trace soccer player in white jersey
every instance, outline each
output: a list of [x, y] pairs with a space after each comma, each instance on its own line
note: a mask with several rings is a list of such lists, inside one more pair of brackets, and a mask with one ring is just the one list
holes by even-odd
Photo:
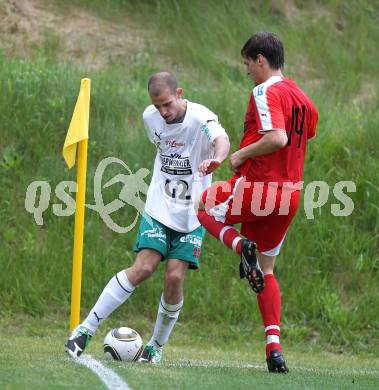
[[144, 213], [141, 220], [134, 250], [137, 254], [134, 264], [116, 274], [107, 284], [88, 316], [71, 334], [66, 343], [66, 350], [70, 356], [77, 357], [81, 354], [102, 322], [118, 307], [131, 296], [136, 286], [152, 275], [162, 260], [166, 260], [163, 292], [160, 298], [157, 317], [152, 337], [143, 350], [140, 361], [159, 363], [162, 356], [162, 350], [168, 339], [179, 316], [183, 303], [183, 285], [186, 269], [198, 269], [202, 241], [205, 231], [198, 221], [194, 207], [194, 203], [211, 183], [211, 174], [227, 157], [230, 146], [227, 134], [219, 123], [216, 115], [204, 106], [183, 99], [183, 93], [174, 75], [168, 72], [160, 72], [151, 76], [148, 83], [148, 89], [152, 104], [145, 109], [143, 117], [149, 140], [157, 147], [153, 176], [149, 189]]

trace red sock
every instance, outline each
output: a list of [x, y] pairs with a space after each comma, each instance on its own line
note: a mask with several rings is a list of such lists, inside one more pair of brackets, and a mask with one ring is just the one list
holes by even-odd
[[228, 225], [218, 221], [216, 221], [214, 217], [209, 215], [205, 210], [199, 210], [197, 216], [200, 222], [210, 234], [227, 246], [231, 249], [235, 251], [241, 256], [242, 239], [239, 234], [232, 225]]
[[[258, 303], [264, 325], [265, 329], [265, 337], [270, 336], [267, 341], [271, 341], [269, 339], [276, 339], [276, 336], [280, 338], [280, 324], [281, 306], [280, 289], [275, 277], [273, 274], [268, 274], [264, 276], [265, 282], [265, 290], [257, 295]], [[278, 339], [277, 340], [266, 345], [266, 356], [267, 358], [273, 349], [277, 349], [282, 353], [282, 349]]]

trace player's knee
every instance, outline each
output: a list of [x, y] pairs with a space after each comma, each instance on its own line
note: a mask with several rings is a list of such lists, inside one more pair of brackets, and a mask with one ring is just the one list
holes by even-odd
[[151, 276], [154, 273], [155, 269], [153, 264], [148, 262], [149, 261], [144, 261], [134, 265], [133, 270], [139, 283]]
[[264, 275], [273, 274], [274, 272], [274, 271], [273, 267], [268, 267], [263, 265], [262, 267], [260, 264], [260, 267]]
[[274, 272], [274, 265], [271, 263], [266, 262], [261, 260], [262, 259], [258, 259], [259, 265], [264, 275], [265, 274], [273, 274]]
[[155, 269], [153, 265], [153, 264], [146, 262], [142, 265], [141, 269], [141, 273], [147, 277], [151, 276], [154, 273]]
[[184, 277], [182, 273], [183, 272], [181, 272], [177, 270], [171, 270], [166, 272], [165, 277], [165, 284], [168, 288], [173, 289], [178, 289], [182, 287]]
[[262, 271], [265, 275], [268, 274], [273, 274], [274, 272], [275, 256], [270, 256], [264, 255], [261, 253], [257, 251], [257, 254], [259, 265]]

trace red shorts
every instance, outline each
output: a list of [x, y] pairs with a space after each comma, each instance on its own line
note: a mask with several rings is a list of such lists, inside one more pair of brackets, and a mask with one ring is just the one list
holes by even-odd
[[274, 256], [278, 254], [282, 243], [291, 222], [297, 211], [300, 198], [300, 191], [294, 188], [277, 186], [277, 183], [263, 183], [247, 181], [243, 176], [236, 175], [227, 181], [221, 182], [216, 182], [203, 193], [202, 198], [206, 211], [217, 220], [226, 224], [231, 225], [241, 223], [241, 234], [255, 242], [259, 251]]

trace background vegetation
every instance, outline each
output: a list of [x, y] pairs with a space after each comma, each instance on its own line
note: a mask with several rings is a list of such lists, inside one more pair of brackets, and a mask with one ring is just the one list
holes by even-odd
[[[81, 78], [87, 76], [92, 82], [87, 188], [87, 203], [93, 204], [93, 178], [96, 167], [104, 157], [115, 156], [125, 161], [134, 172], [141, 167], [152, 168], [154, 150], [144, 135], [141, 113], [149, 101], [146, 91], [146, 80], [155, 70], [170, 69], [176, 73], [188, 99], [204, 104], [215, 112], [230, 135], [233, 149], [237, 148], [242, 132], [243, 118], [252, 85], [246, 76], [239, 53], [241, 46], [254, 31], [267, 30], [277, 32], [284, 42], [286, 50], [286, 76], [293, 77], [314, 101], [319, 110], [318, 137], [309, 147], [304, 176], [304, 181], [324, 180], [332, 186], [340, 180], [353, 180], [358, 190], [350, 195], [356, 207], [350, 217], [334, 217], [330, 210], [331, 203], [338, 203], [331, 192], [328, 203], [316, 212], [313, 220], [307, 220], [303, 208], [299, 211], [277, 263], [277, 276], [281, 284], [283, 307], [283, 333], [287, 341], [297, 343], [303, 340], [341, 350], [374, 351], [377, 346], [374, 336], [379, 331], [378, 178], [379, 115], [378, 98], [377, 52], [379, 5], [377, 1], [233, 1], [102, 1], [76, 0], [71, 2], [54, 1], [55, 12], [68, 13], [74, 9], [121, 27], [131, 20], [143, 30], [143, 44], [97, 67], [81, 63], [79, 54], [62, 57], [63, 47], [62, 38], [49, 31], [41, 44], [33, 46], [24, 57], [5, 50], [0, 55], [0, 239], [0, 309], [3, 315], [27, 314], [40, 317], [50, 313], [68, 316], [70, 301], [73, 217], [56, 217], [52, 212], [52, 205], [60, 202], [54, 194], [55, 187], [61, 180], [75, 180], [75, 170], [68, 171], [61, 156], [61, 150], [76, 99]], [[180, 319], [201, 336], [217, 340], [233, 335], [237, 340], [262, 331], [255, 297], [238, 278], [238, 259], [212, 238], [207, 236], [200, 272], [189, 272], [186, 284], [185, 305]], [[95, 212], [87, 209], [82, 296], [83, 314], [90, 308], [105, 284], [113, 274], [133, 261], [132, 247], [137, 230], [122, 236], [109, 230]], [[131, 325], [138, 315], [154, 319], [162, 282], [162, 269], [115, 314]], [[44, 226], [38, 226], [24, 207], [26, 188], [34, 180], [47, 180], [53, 189], [49, 209], [43, 214]], [[124, 208], [115, 218], [120, 224], [135, 216], [133, 209]], [[121, 188], [116, 185], [103, 191], [109, 201], [117, 197]], [[216, 180], [230, 176], [227, 163], [215, 175]]]

